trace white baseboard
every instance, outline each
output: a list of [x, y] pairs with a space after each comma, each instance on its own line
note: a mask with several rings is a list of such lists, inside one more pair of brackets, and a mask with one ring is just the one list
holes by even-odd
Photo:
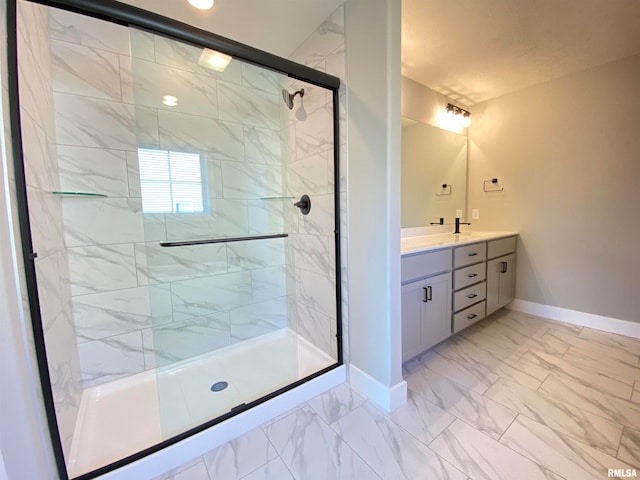
[[516, 299], [512, 303], [507, 306], [508, 309], [568, 323], [631, 337], [640, 338], [640, 323], [578, 311]]
[[352, 388], [381, 407], [386, 411], [390, 412], [407, 402], [407, 383], [403, 380], [392, 386], [387, 386], [367, 374], [353, 365], [349, 365], [349, 380]]

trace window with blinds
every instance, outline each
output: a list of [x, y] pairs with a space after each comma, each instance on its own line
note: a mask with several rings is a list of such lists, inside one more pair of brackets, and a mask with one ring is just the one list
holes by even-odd
[[143, 209], [144, 213], [204, 213], [205, 205], [202, 161], [199, 154], [147, 149], [139, 149], [138, 153]]

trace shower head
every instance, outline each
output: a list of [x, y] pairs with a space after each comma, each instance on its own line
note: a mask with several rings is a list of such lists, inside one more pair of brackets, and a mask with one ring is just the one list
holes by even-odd
[[301, 98], [304, 97], [304, 89], [301, 89], [297, 91], [292, 94], [287, 91], [286, 89], [282, 89], [282, 96], [286, 106], [291, 110], [293, 109], [293, 101], [296, 95], [300, 95]]

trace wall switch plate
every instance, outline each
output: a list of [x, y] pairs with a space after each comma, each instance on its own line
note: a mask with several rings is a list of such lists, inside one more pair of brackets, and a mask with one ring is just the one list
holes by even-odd
[[456, 212], [456, 217], [459, 218], [463, 218], [463, 210], [461, 209], [457, 209]]
[[472, 209], [472, 219], [478, 219], [480, 218], [480, 214], [479, 209]]

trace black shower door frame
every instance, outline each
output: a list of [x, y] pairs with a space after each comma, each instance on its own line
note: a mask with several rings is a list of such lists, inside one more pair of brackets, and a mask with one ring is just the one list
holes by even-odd
[[[195, 46], [213, 49], [257, 66], [330, 90], [333, 98], [334, 221], [337, 333], [337, 362], [319, 371], [256, 400], [238, 407], [232, 411], [146, 449], [90, 472], [74, 478], [74, 480], [89, 480], [122, 467], [170, 446], [297, 387], [342, 365], [343, 361], [341, 295], [340, 210], [339, 78], [292, 61], [155, 13], [113, 0], [27, 0], [32, 2], [73, 12], [129, 27], [134, 27], [185, 42]], [[37, 253], [33, 251], [23, 156], [18, 80], [17, 19], [17, 0], [7, 0], [7, 42], [9, 106], [11, 137], [16, 185], [16, 199], [29, 308], [41, 387], [53, 451], [60, 480], [69, 480], [58, 427], [47, 357], [36, 279], [35, 260]]]

